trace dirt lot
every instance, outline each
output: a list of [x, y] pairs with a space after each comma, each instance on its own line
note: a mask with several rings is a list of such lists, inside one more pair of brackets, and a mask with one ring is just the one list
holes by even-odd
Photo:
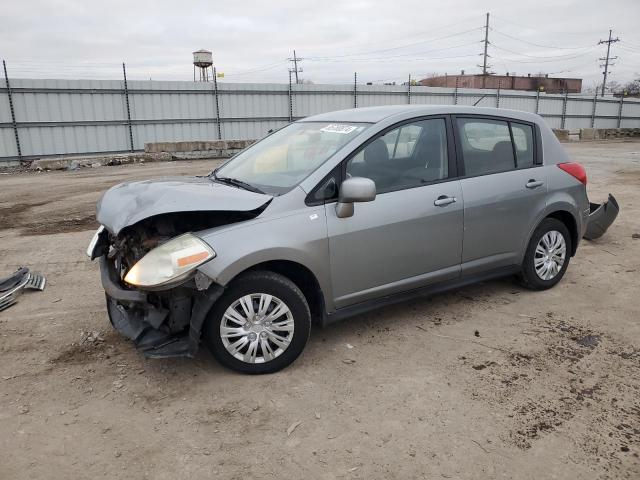
[[121, 181], [164, 175], [205, 173], [212, 165], [206, 161], [95, 168], [69, 172], [0, 175], [0, 275], [25, 264], [45, 274], [49, 282], [45, 292], [25, 292], [18, 304], [0, 314], [0, 479], [134, 478], [322, 478], [466, 478], [640, 478], [640, 240], [631, 237], [640, 231], [640, 142], [568, 144], [571, 155], [588, 166], [591, 200], [602, 200], [612, 191], [621, 203], [621, 215], [606, 235], [596, 242], [583, 242], [563, 281], [553, 290], [534, 294], [505, 279], [373, 312], [328, 328], [314, 330], [305, 352], [292, 367], [271, 376], [249, 377], [223, 370], [205, 350], [194, 360], [144, 360], [108, 323], [97, 268], [83, 254], [95, 227], [93, 207], [101, 191]]

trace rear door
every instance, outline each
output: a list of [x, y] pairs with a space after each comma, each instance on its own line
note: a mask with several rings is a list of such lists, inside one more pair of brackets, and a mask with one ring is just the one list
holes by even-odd
[[531, 229], [539, 212], [545, 208], [547, 188], [545, 169], [541, 167], [541, 147], [535, 125], [524, 122], [507, 120], [500, 118], [472, 116], [457, 116], [454, 120], [456, 131], [456, 142], [459, 155], [459, 167], [462, 171], [461, 187], [464, 199], [464, 233], [461, 271], [463, 275], [521, 263]]
[[338, 308], [459, 276], [462, 245], [463, 206], [460, 183], [456, 178], [452, 131], [449, 118], [443, 117], [418, 120], [394, 127], [372, 139], [345, 162], [344, 175], [372, 178], [377, 184], [377, 198], [369, 203], [356, 203], [354, 215], [348, 218], [337, 218], [334, 202], [326, 204], [331, 274], [335, 305]]

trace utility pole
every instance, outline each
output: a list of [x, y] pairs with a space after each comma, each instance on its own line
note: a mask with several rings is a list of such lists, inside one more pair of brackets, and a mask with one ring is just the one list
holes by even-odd
[[483, 70], [482, 74], [487, 76], [487, 57], [488, 57], [487, 53], [488, 47], [489, 17], [490, 14], [487, 11], [486, 15], [485, 32], [484, 44], [483, 63]]
[[482, 88], [486, 88], [486, 76], [492, 73], [487, 70], [491, 68], [491, 65], [488, 65], [488, 59], [491, 55], [488, 55], [488, 51], [489, 39], [488, 41], [489, 33], [489, 20], [490, 14], [486, 12], [485, 33], [483, 42], [484, 46], [483, 59], [483, 65], [476, 65], [482, 68], [482, 73], [483, 77], [482, 82]]
[[293, 51], [293, 58], [289, 58], [288, 60], [293, 63], [294, 67], [292, 70], [290, 67], [289, 72], [291, 73], [295, 73], [295, 83], [299, 85], [299, 81], [298, 74], [299, 72], [303, 72], [303, 71], [302, 67], [298, 68], [298, 62], [300, 62], [304, 59], [297, 57], [295, 49]]
[[607, 43], [607, 52], [606, 57], [599, 58], [600, 61], [604, 61], [605, 64], [599, 66], [604, 67], [602, 88], [601, 91], [601, 97], [604, 97], [609, 66], [614, 64], [610, 61], [618, 58], [618, 56], [610, 57], [610, 52], [611, 44], [621, 40], [617, 37], [612, 40], [612, 31], [610, 28], [608, 40], [599, 40], [598, 45]]

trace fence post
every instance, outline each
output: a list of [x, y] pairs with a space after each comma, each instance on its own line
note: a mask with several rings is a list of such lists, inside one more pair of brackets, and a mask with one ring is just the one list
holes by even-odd
[[565, 93], [563, 99], [562, 113], [561, 122], [561, 129], [565, 129], [566, 118], [566, 114], [568, 98], [568, 90], [565, 89]]
[[216, 118], [217, 139], [222, 141], [221, 130], [220, 120], [219, 101], [217, 79], [217, 71], [215, 66], [213, 69], [214, 95], [215, 101]]
[[597, 105], [597, 96], [598, 98], [597, 91], [594, 95], [592, 107], [591, 118], [591, 122], [590, 127], [593, 128], [595, 127], [595, 121]]
[[407, 100], [408, 104], [411, 104], [411, 76], [409, 73], [408, 83], [407, 96]]
[[538, 88], [536, 93], [536, 97], [535, 112], [537, 115], [539, 112], [540, 94], [540, 89]]
[[293, 108], [292, 87], [292, 73], [290, 69], [289, 74], [288, 96], [289, 104], [289, 122], [291, 123], [293, 120]]
[[357, 108], [357, 72], [354, 72], [354, 88], [353, 92], [354, 96], [354, 108]]
[[623, 105], [624, 97], [624, 93], [621, 92], [620, 94], [620, 98], [617, 123], [617, 128], [621, 128], [622, 116]]
[[6, 63], [3, 59], [3, 67], [8, 98], [11, 116], [12, 123], [12, 127], [14, 132], [15, 140], [17, 151], [19, 161], [22, 161], [22, 155], [17, 123], [16, 122], [15, 112], [13, 104], [12, 92], [9, 81], [7, 72]]
[[122, 68], [123, 66], [124, 88], [124, 93], [126, 104], [127, 121], [129, 137], [130, 147], [130, 151], [133, 153], [134, 149], [131, 118], [129, 97], [128, 90], [128, 86], [126, 74], [126, 67], [123, 61]]
[[458, 101], [458, 94], [459, 82], [459, 78], [460, 77], [456, 76], [456, 80], [454, 92], [454, 105], [457, 105]]
[[496, 108], [500, 108], [500, 96], [501, 84], [501, 80], [500, 81], [499, 79], [498, 86], [496, 93]]

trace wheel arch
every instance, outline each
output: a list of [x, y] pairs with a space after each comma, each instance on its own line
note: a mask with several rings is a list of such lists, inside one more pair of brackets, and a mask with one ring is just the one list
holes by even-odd
[[571, 251], [570, 253], [573, 258], [577, 250], [577, 246], [579, 241], [579, 237], [578, 228], [577, 222], [573, 214], [566, 210], [559, 209], [547, 214], [543, 220], [547, 218], [553, 218], [558, 220], [564, 224], [570, 232], [571, 238]]
[[576, 215], [576, 211], [577, 207], [571, 203], [566, 201], [550, 203], [545, 210], [539, 213], [536, 219], [531, 224], [528, 234], [523, 241], [527, 242], [522, 247], [525, 252], [535, 231], [542, 222], [547, 218], [553, 218], [559, 220], [566, 226], [570, 233], [571, 237], [571, 248], [570, 257], [575, 255], [580, 238], [578, 222]]
[[322, 324], [326, 315], [326, 308], [324, 294], [319, 282], [315, 275], [309, 268], [302, 264], [291, 260], [278, 260], [270, 260], [255, 264], [239, 273], [230, 281], [232, 282], [241, 275], [247, 272], [254, 271], [262, 271], [267, 270], [281, 275], [292, 281], [302, 292], [306, 299], [309, 306], [314, 324]]

